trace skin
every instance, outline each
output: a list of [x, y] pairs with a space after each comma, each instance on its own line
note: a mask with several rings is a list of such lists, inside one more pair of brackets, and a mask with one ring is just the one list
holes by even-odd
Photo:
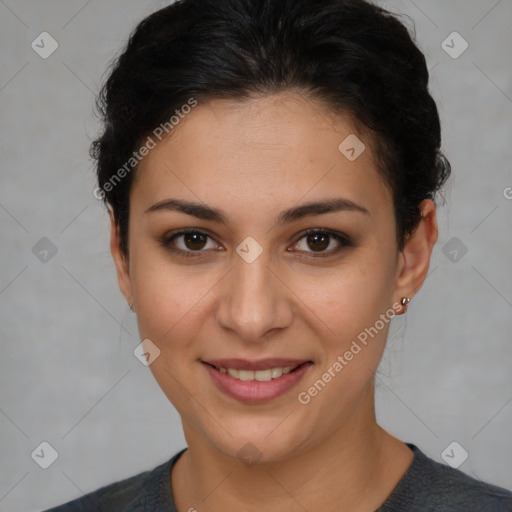
[[[129, 260], [120, 251], [118, 229], [111, 211], [111, 248], [122, 293], [135, 307], [141, 339], [149, 339], [162, 351], [150, 368], [160, 386], [180, 414], [188, 448], [172, 469], [171, 484], [178, 511], [247, 510], [321, 510], [372, 511], [384, 502], [412, 462], [412, 450], [377, 424], [374, 409], [374, 375], [384, 350], [389, 323], [306, 405], [299, 403], [296, 394], [309, 388], [350, 346], [353, 340], [403, 297], [413, 297], [425, 280], [437, 234], [436, 209], [431, 199], [421, 202], [422, 220], [401, 251], [397, 248], [392, 193], [377, 170], [370, 136], [358, 131], [348, 116], [330, 114], [320, 103], [288, 92], [244, 100], [213, 100], [197, 106], [140, 164], [130, 193]], [[269, 357], [293, 357], [314, 361], [298, 386], [274, 400], [257, 404], [245, 404], [225, 395], [213, 385], [200, 360], [230, 357], [254, 360]], [[275, 220], [280, 211], [305, 202], [342, 197], [362, 206], [369, 212], [343, 211], [311, 216], [277, 226]], [[197, 201], [224, 210], [226, 225], [174, 211], [144, 212], [155, 203], [170, 198]], [[196, 246], [181, 235], [173, 244], [184, 251], [203, 250], [198, 257], [179, 256], [160, 244], [161, 238], [183, 228], [200, 228], [210, 235]], [[321, 248], [302, 234], [308, 228], [328, 229], [348, 235], [353, 245], [344, 246], [331, 237]], [[367, 148], [355, 161], [349, 161], [337, 147], [350, 134], [356, 134]], [[254, 238], [264, 251], [249, 265], [235, 250], [248, 235]], [[250, 466], [237, 453], [248, 442], [255, 446], [261, 458]]]

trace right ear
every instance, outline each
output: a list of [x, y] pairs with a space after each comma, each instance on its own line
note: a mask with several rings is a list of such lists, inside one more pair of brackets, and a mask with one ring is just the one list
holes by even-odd
[[120, 243], [119, 228], [115, 221], [114, 213], [112, 207], [108, 205], [111, 224], [110, 245], [111, 252], [116, 268], [119, 287], [122, 293], [129, 304], [133, 303], [132, 289], [129, 268], [129, 263], [121, 249]]

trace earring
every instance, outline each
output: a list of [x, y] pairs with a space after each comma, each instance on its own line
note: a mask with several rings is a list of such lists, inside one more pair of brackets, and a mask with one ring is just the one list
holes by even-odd
[[402, 314], [404, 314], [407, 310], [408, 305], [411, 299], [408, 297], [402, 297], [400, 303], [402, 306]]
[[133, 304], [129, 303], [129, 308], [130, 306], [131, 311], [135, 312], [135, 310]]

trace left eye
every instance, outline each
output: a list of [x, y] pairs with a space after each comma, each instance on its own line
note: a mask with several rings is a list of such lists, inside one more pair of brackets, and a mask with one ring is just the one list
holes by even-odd
[[[317, 255], [313, 253], [319, 253], [319, 256], [329, 255], [338, 252], [343, 247], [351, 245], [349, 240], [344, 234], [323, 230], [310, 230], [301, 236], [301, 237], [294, 245], [294, 247], [298, 247], [301, 245], [300, 241], [304, 240], [303, 248], [305, 246], [312, 249], [312, 251], [305, 250], [300, 248], [298, 249], [304, 252], [311, 252], [315, 256]], [[330, 245], [333, 239], [337, 242], [339, 247], [334, 249], [326, 250]]]

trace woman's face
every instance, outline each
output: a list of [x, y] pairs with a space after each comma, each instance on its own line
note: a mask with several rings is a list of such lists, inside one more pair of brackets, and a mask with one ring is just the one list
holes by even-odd
[[[378, 173], [370, 140], [345, 117], [329, 115], [320, 105], [288, 92], [244, 101], [216, 100], [197, 105], [141, 162], [130, 194], [129, 265], [119, 256], [117, 235], [113, 229], [113, 249], [123, 293], [135, 306], [141, 339], [152, 340], [144, 346], [155, 358], [150, 367], [161, 388], [180, 413], [189, 446], [196, 441], [233, 457], [278, 460], [306, 451], [336, 433], [372, 418], [373, 410], [373, 376], [382, 354], [389, 325], [401, 296], [407, 295], [404, 256], [397, 250], [392, 194]], [[338, 208], [320, 206], [305, 208], [308, 203], [327, 203]], [[201, 230], [199, 234], [176, 234], [180, 230]], [[309, 229], [320, 230], [319, 234], [304, 234]]]

